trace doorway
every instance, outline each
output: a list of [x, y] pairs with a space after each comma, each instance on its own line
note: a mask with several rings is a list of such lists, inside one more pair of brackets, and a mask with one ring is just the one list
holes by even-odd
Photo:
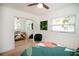
[[26, 40], [27, 42], [28, 40], [31, 34], [32, 36], [33, 32], [33, 20], [32, 19], [28, 19], [23, 17], [14, 17], [14, 37], [15, 43], [15, 47], [20, 46], [26, 44]]

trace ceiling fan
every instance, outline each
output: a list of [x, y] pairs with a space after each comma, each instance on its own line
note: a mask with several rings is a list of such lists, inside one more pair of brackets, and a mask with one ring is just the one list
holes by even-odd
[[49, 8], [46, 4], [42, 3], [33, 3], [26, 6], [32, 6], [37, 5], [38, 8], [43, 8], [43, 7], [47, 9], [49, 9]]

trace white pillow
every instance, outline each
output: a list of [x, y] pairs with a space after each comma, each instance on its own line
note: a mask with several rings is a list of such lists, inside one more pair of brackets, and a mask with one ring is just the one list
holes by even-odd
[[65, 51], [74, 51], [72, 49], [66, 48], [65, 47]]
[[56, 45], [62, 47], [62, 45], [58, 44]]
[[39, 43], [34, 46], [45, 46], [44, 43]]

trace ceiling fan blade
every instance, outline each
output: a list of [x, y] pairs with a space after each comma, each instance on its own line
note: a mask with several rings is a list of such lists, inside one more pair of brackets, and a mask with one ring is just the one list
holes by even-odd
[[26, 6], [31, 6], [39, 4], [37, 3], [33, 3], [28, 5]]
[[44, 8], [45, 7], [47, 9], [49, 9], [49, 7], [43, 3], [42, 2]]

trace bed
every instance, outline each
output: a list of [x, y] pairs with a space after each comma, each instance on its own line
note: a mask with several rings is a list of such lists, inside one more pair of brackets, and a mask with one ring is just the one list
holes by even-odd
[[22, 40], [26, 39], [27, 35], [26, 36], [26, 32], [17, 31], [16, 30], [14, 34], [15, 38], [14, 36], [15, 40], [15, 41]]
[[21, 54], [21, 56], [73, 56], [74, 54], [74, 50], [64, 47], [58, 46], [51, 47], [47, 47], [41, 44], [41, 45], [34, 46], [30, 48], [24, 50]]

